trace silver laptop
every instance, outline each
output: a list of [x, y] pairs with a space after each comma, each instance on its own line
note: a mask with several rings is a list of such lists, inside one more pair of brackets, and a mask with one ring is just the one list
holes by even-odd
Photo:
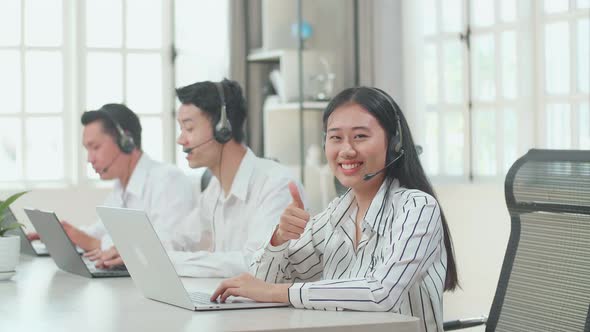
[[126, 209], [98, 206], [96, 211], [107, 229], [126, 265], [136, 286], [140, 289], [146, 298], [197, 311], [210, 310], [260, 308], [289, 306], [288, 304], [278, 303], [263, 303], [240, 297], [231, 298], [225, 303], [211, 302], [210, 297], [214, 290], [209, 293], [201, 292], [187, 292], [174, 267], [168, 255], [162, 245], [146, 213], [140, 210]]
[[67, 235], [55, 213], [24, 208], [25, 212], [39, 234], [42, 240], [46, 245], [48, 251], [58, 267], [65, 271], [82, 276], [91, 278], [106, 277], [127, 277], [129, 274], [124, 266], [119, 266], [107, 269], [100, 269], [95, 267], [95, 263], [80, 255], [76, 248]]
[[[8, 232], [8, 234], [15, 235], [19, 236], [20, 240], [20, 249], [21, 253], [32, 256], [50, 256], [44, 243], [39, 240], [30, 241], [21, 227], [19, 227]], [[10, 223], [17, 222], [17, 219], [9, 207], [5, 212], [5, 216], [6, 220]]]

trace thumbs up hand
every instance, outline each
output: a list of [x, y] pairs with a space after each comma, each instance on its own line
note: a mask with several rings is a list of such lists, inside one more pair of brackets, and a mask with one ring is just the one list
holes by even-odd
[[290, 192], [293, 199], [292, 205], [298, 208], [303, 210], [304, 209], [304, 205], [297, 187], [295, 183], [291, 181], [288, 185], [289, 187]]
[[279, 224], [275, 231], [271, 240], [271, 245], [278, 246], [290, 240], [298, 239], [303, 232], [311, 216], [304, 209], [304, 205], [303, 203], [297, 187], [294, 182], [289, 182], [289, 188], [293, 201], [285, 210], [281, 216]]

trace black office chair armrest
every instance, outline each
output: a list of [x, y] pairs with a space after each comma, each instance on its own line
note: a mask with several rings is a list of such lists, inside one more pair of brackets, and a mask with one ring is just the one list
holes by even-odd
[[458, 330], [461, 329], [473, 327], [485, 324], [487, 321], [487, 316], [482, 316], [477, 318], [463, 319], [448, 321], [443, 323], [443, 330], [446, 331]]

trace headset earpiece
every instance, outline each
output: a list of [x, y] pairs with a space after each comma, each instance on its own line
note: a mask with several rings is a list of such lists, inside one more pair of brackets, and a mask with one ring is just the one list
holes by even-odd
[[114, 126], [118, 134], [116, 142], [121, 151], [125, 154], [131, 154], [136, 147], [133, 137], [129, 132], [124, 130], [114, 117], [107, 111], [102, 112], [110, 119]]
[[119, 127], [118, 131], [120, 132], [118, 144], [122, 152], [126, 154], [130, 154], [135, 148], [136, 146], [133, 138], [128, 131], [123, 131], [117, 123], [118, 128]]
[[396, 124], [396, 131], [391, 137], [388, 148], [388, 154], [386, 160], [386, 165], [390, 161], [404, 153], [403, 146], [403, 135], [401, 127], [400, 115], [401, 111], [399, 107], [392, 98], [380, 89], [376, 88], [371, 88], [378, 93], [382, 95], [389, 103], [392, 108], [394, 113], [394, 117]]
[[230, 141], [232, 137], [232, 131], [231, 124], [227, 116], [226, 104], [225, 101], [222, 83], [215, 83], [219, 95], [221, 108], [220, 111], [220, 118], [214, 127], [213, 135], [216, 141], [220, 143], [220, 144], [224, 144]]
[[388, 163], [399, 155], [404, 153], [403, 150], [401, 137], [398, 133], [400, 132], [400, 128], [398, 124], [397, 130], [398, 130], [390, 139], [388, 149], [388, 153], [386, 159], [386, 164]]
[[393, 149], [396, 154], [400, 154], [403, 149], [402, 138], [401, 124], [400, 121], [399, 116], [396, 116], [396, 121], [397, 127], [396, 134], [392, 136], [391, 142]]

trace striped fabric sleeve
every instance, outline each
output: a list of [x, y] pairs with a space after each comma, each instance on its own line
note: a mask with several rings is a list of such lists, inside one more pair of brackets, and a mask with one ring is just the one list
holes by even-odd
[[325, 235], [326, 225], [329, 221], [329, 208], [311, 219], [308, 223], [303, 233], [299, 239], [289, 241], [279, 246], [273, 247], [268, 240], [266, 245], [255, 254], [254, 258], [249, 270], [256, 278], [275, 283], [282, 283], [300, 281], [316, 280], [320, 278], [323, 270], [323, 246]]
[[435, 198], [420, 192], [420, 196], [410, 195], [403, 209], [396, 214], [395, 219], [388, 221], [390, 233], [383, 237], [383, 241], [389, 241], [383, 261], [377, 263], [371, 276], [357, 279], [323, 280], [318, 282], [294, 283], [289, 290], [289, 299], [293, 307], [324, 310], [335, 310], [344, 309], [364, 311], [398, 311], [403, 298], [407, 296], [409, 289], [424, 278], [428, 269], [433, 265], [435, 258], [440, 255], [442, 239], [442, 224], [440, 218], [440, 210]]

